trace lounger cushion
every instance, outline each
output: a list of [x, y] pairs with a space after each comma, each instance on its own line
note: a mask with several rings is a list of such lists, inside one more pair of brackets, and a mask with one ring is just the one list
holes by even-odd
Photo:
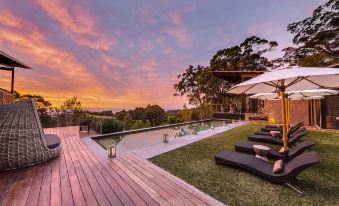
[[46, 134], [44, 135], [46, 144], [49, 149], [53, 149], [57, 147], [61, 144], [61, 140], [60, 139], [57, 135], [51, 134]]
[[276, 161], [275, 162], [273, 168], [273, 173], [278, 173], [282, 171], [283, 163], [283, 161], [282, 160], [278, 160]]

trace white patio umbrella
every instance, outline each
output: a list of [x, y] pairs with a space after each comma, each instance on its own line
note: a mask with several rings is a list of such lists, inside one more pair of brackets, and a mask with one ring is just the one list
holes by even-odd
[[[286, 113], [287, 117], [287, 121], [286, 125], [289, 126], [290, 122], [290, 100], [302, 100], [300, 99], [309, 100], [313, 100], [325, 98], [323, 96], [331, 95], [335, 95], [339, 93], [339, 91], [335, 90], [325, 89], [317, 89], [315, 90], [308, 90], [296, 91], [286, 92], [286, 108], [287, 112]], [[259, 93], [248, 97], [252, 99], [269, 100], [279, 100], [280, 98], [278, 94], [276, 93]]]
[[333, 68], [299, 67], [285, 67], [285, 68], [273, 70], [236, 85], [226, 92], [228, 93], [243, 94], [270, 93], [280, 93], [281, 97], [282, 107], [283, 139], [283, 143], [285, 154], [286, 156], [288, 154], [287, 139], [287, 134], [286, 105], [286, 97], [285, 92], [308, 90], [319, 89], [331, 89], [339, 87], [339, 68]]
[[[322, 89], [317, 89], [313, 90], [308, 90], [296, 91], [286, 92], [286, 97], [287, 95], [289, 99], [293, 100], [308, 99], [312, 99], [318, 97], [316, 96], [321, 96], [334, 95], [339, 93], [339, 91], [338, 90]], [[248, 97], [254, 99], [267, 100], [276, 99], [280, 99], [279, 95], [276, 93], [259, 93]]]

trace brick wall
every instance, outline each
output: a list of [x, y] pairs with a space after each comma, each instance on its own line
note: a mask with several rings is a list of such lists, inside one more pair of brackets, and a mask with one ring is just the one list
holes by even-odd
[[[294, 124], [304, 120], [306, 126], [309, 124], [309, 117], [308, 104], [307, 100], [292, 100], [291, 103], [291, 116], [290, 118], [291, 124]], [[282, 121], [282, 114], [281, 101], [277, 100], [265, 100], [264, 105], [265, 112], [269, 113], [270, 115], [276, 119], [277, 123], [281, 123]]]

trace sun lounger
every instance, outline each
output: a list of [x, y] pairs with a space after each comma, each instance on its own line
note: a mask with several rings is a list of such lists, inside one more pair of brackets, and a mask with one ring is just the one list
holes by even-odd
[[[269, 158], [276, 159], [283, 159], [287, 161], [291, 160], [292, 159], [298, 155], [302, 153], [308, 149], [315, 145], [315, 141], [311, 140], [305, 140], [298, 144], [294, 147], [289, 149], [287, 158], [285, 158], [285, 155], [279, 153], [279, 149], [273, 148], [272, 149], [271, 146], [263, 144], [266, 146], [270, 147], [271, 149], [269, 150], [267, 155]], [[259, 143], [244, 142], [240, 142], [235, 145], [235, 150], [239, 152], [241, 152], [254, 153], [253, 146], [254, 145], [258, 144]]]
[[284, 163], [282, 171], [278, 173], [273, 173], [273, 167], [272, 163], [267, 162], [252, 155], [235, 152], [223, 151], [218, 154], [215, 157], [216, 164], [223, 165], [229, 165], [239, 167], [243, 169], [247, 170], [258, 176], [263, 178], [271, 182], [279, 184], [284, 184], [293, 189], [301, 193], [302, 192], [295, 184], [297, 176], [307, 168], [320, 162], [319, 155], [315, 152], [307, 152], [299, 155], [289, 161]]
[[[282, 127], [265, 127], [260, 130], [264, 132], [277, 131], [282, 131]], [[303, 126], [304, 126], [304, 122], [301, 122], [291, 127], [290, 130], [292, 130], [292, 131], [297, 129]]]
[[[248, 140], [252, 141], [256, 141], [270, 143], [279, 145], [283, 145], [283, 141], [282, 139], [278, 137], [274, 137], [266, 135], [249, 135], [248, 138]], [[303, 136], [307, 134], [307, 131], [305, 130], [301, 130], [292, 135], [288, 138], [288, 146], [292, 146]]]
[[[291, 129], [290, 129], [287, 134], [289, 136], [293, 135], [295, 133], [300, 131], [301, 130], [305, 130], [307, 129], [303, 126], [300, 127]], [[254, 135], [266, 135], [271, 136], [271, 132], [263, 131], [258, 131], [254, 133], [256, 134]], [[282, 137], [282, 135], [278, 135], [281, 137]], [[278, 131], [281, 132], [282, 134], [282, 131]]]
[[16, 102], [1, 106], [0, 109], [1, 114], [0, 117], [0, 171], [3, 170], [15, 169], [40, 163], [51, 159], [59, 155], [62, 147], [61, 140], [57, 135], [49, 134], [44, 134], [41, 126], [40, 121], [34, 101], [29, 99], [25, 99]]

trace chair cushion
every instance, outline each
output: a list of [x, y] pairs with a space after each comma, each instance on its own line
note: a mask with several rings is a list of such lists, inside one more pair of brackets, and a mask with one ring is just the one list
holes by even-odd
[[57, 147], [61, 144], [61, 140], [60, 139], [57, 135], [51, 134], [46, 134], [44, 135], [46, 144], [49, 149], [53, 149]]
[[273, 168], [273, 173], [279, 173], [281, 170], [282, 172], [283, 162], [282, 160], [278, 160], [276, 161], [275, 162]]

